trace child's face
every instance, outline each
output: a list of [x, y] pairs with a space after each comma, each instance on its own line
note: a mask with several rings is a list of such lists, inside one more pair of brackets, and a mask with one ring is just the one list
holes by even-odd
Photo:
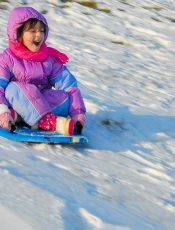
[[37, 52], [40, 48], [44, 40], [45, 35], [44, 31], [44, 27], [39, 20], [35, 25], [35, 26], [28, 30], [23, 32], [22, 37], [22, 42], [24, 46], [28, 49], [33, 52]]

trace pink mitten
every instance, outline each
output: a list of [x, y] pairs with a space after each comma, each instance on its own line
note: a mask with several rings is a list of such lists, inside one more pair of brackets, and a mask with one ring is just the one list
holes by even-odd
[[9, 112], [5, 112], [1, 114], [0, 115], [0, 127], [2, 128], [9, 129], [9, 122], [13, 120], [12, 119], [11, 116]]
[[0, 127], [2, 128], [9, 129], [10, 127], [9, 128], [10, 124], [9, 125], [10, 121], [13, 121], [13, 119], [12, 119], [10, 111], [8, 107], [6, 107], [8, 106], [4, 104], [0, 104]]

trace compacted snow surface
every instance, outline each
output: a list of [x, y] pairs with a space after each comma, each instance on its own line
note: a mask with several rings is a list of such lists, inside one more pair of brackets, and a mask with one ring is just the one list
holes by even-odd
[[114, 230], [175, 230], [175, 224], [175, 63], [175, 0], [95, 0], [93, 5], [80, 1], [47, 0], [43, 1], [10, 1], [0, 3], [0, 53], [7, 47], [6, 27], [10, 9], [16, 6], [25, 5], [32, 6], [44, 14], [48, 21], [50, 28], [50, 32], [47, 44], [54, 47], [67, 54], [70, 59], [68, 66], [77, 79], [84, 98], [87, 109], [87, 123], [83, 133], [89, 138], [89, 143], [84, 145], [56, 145], [19, 143], [0, 139], [0, 230], [7, 230], [15, 229], [22, 230], [87, 230], [91, 229]]

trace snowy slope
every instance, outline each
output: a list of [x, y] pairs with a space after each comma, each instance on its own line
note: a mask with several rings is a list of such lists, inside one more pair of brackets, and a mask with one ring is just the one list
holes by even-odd
[[87, 229], [118, 230], [175, 230], [175, 92], [174, 88], [175, 84], [175, 4], [174, 0], [143, 1], [139, 0], [94, 0], [97, 4], [97, 9], [84, 6], [76, 1], [55, 0], [37, 1], [28, 0], [15, 2], [11, 0], [7, 3], [0, 3], [1, 27], [0, 32], [0, 52], [7, 46], [6, 27], [9, 12], [15, 5], [28, 4], [45, 13], [50, 26], [50, 32], [48, 44], [68, 54], [70, 58], [69, 67], [78, 79], [87, 108], [87, 123], [84, 133], [91, 141], [86, 145], [64, 145], [24, 144], [1, 140], [0, 145], [0, 215], [0, 230], [10, 230], [9, 223], [13, 222], [17, 229], [54, 230], [62, 229], [69, 230]]

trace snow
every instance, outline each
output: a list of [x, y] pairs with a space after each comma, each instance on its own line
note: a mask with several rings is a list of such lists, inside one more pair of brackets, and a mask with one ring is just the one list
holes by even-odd
[[18, 5], [29, 5], [43, 12], [44, 10], [50, 26], [48, 45], [52, 46], [69, 55], [70, 59], [68, 66], [78, 80], [87, 108], [87, 124], [83, 133], [89, 137], [89, 143], [84, 145], [67, 145], [25, 144], [8, 141], [1, 139], [0, 148], [0, 230], [15, 229], [55, 230], [62, 229], [69, 230], [88, 229], [99, 230], [175, 230], [175, 119], [174, 115], [175, 107], [175, 71], [174, 67], [175, 49], [175, 4], [173, 0], [147, 0], [143, 1], [139, 0], [107, 0], [94, 0], [99, 8], [106, 8], [112, 12], [107, 13], [81, 5], [76, 1], [51, 0], [41, 1], [24, 0], [19, 2], [11, 1], [0, 3], [1, 28], [0, 33], [0, 53], [7, 47], [6, 28], [9, 10]]
[[[6, 230], [13, 230], [15, 225], [15, 228], [21, 230], [19, 229], [24, 230], [22, 229], [28, 230], [32, 230], [32, 228], [31, 228], [24, 222], [19, 218], [17, 217], [12, 213], [8, 210], [2, 206], [0, 204], [0, 212], [1, 220], [0, 225], [1, 223], [1, 229]], [[10, 223], [9, 221], [10, 219]]]

